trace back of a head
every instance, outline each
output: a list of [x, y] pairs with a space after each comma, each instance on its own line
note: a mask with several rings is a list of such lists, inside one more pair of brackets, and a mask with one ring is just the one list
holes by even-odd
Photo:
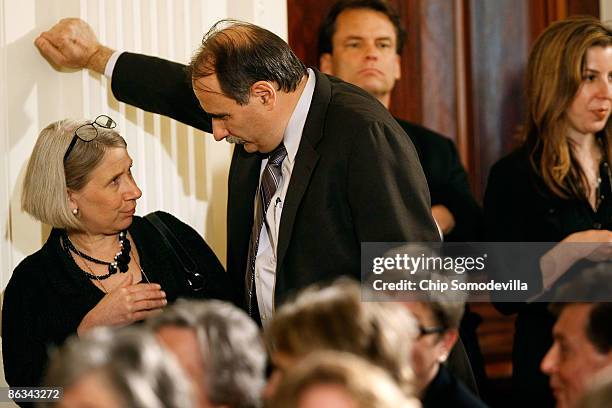
[[147, 321], [147, 325], [155, 331], [164, 326], [173, 326], [191, 328], [195, 331], [205, 367], [207, 395], [210, 401], [217, 405], [226, 405], [233, 408], [246, 408], [258, 406], [265, 381], [265, 370], [266, 356], [259, 328], [245, 312], [229, 303], [217, 300], [199, 301], [180, 299], [161, 314]]
[[125, 408], [176, 408], [193, 406], [193, 398], [184, 373], [172, 356], [158, 344], [151, 332], [142, 328], [130, 327], [119, 330], [102, 327], [93, 330], [80, 338], [72, 337], [54, 355], [47, 371], [45, 385], [52, 387], [62, 387], [65, 391], [78, 384], [80, 380], [93, 373], [104, 379], [103, 383], [109, 388], [101, 391], [113, 393]]
[[[433, 281], [451, 287], [452, 280], [463, 281], [467, 279], [466, 275], [457, 273], [453, 270], [445, 270], [441, 268], [438, 262], [431, 262], [435, 265], [431, 268], [427, 267], [429, 260], [438, 261], [444, 259], [439, 251], [422, 244], [408, 244], [392, 249], [384, 254], [385, 258], [401, 257], [406, 256], [410, 258], [423, 260], [419, 267], [409, 271], [398, 268], [391, 268], [385, 271], [383, 277], [385, 283], [399, 283], [409, 281], [415, 282], [417, 288], [421, 281]], [[446, 329], [458, 329], [464, 313], [466, 300], [468, 296], [467, 291], [457, 290], [443, 290], [427, 289], [429, 290], [397, 291], [384, 294], [392, 299], [401, 302], [418, 301], [431, 310], [434, 317], [440, 326]], [[381, 278], [377, 275], [371, 275], [368, 280], [369, 285], [373, 280]], [[377, 291], [374, 296], [379, 296]]]
[[360, 408], [415, 408], [420, 406], [418, 400], [406, 396], [387, 372], [363, 359], [349, 353], [333, 352], [314, 352], [287, 373], [270, 404], [271, 408], [282, 407], [300, 407], [300, 403], [308, 392], [314, 392], [317, 386], [336, 386]]
[[362, 302], [359, 283], [346, 279], [340, 279], [330, 286], [322, 287], [315, 285], [306, 289], [295, 298], [278, 309], [265, 333], [269, 349], [273, 352], [282, 352], [297, 357], [303, 357], [315, 351], [330, 350], [347, 352], [361, 357], [387, 370], [401, 386], [409, 396], [412, 391], [413, 374], [410, 363], [410, 354], [413, 341], [417, 333], [417, 325], [411, 314], [400, 305], [390, 302]]
[[189, 66], [189, 71], [194, 82], [201, 78], [216, 74], [221, 88], [224, 94], [242, 105], [248, 104], [250, 87], [257, 81], [267, 81], [275, 83], [279, 90], [286, 92], [295, 91], [307, 71], [305, 66], [293, 52], [287, 43], [270, 31], [253, 24], [234, 20], [220, 20], [204, 35], [201, 46], [193, 57]]
[[32, 152], [27, 168], [23, 184], [22, 199], [22, 209], [40, 221], [57, 228], [77, 230], [83, 230], [80, 222], [69, 209], [66, 190], [80, 191], [89, 180], [90, 174], [102, 160], [107, 149], [116, 147], [123, 148], [128, 147], [125, 141], [115, 130], [100, 128], [81, 128], [85, 132], [97, 132], [97, 136], [90, 142], [77, 141], [70, 154], [64, 163], [64, 156], [75, 134], [76, 129], [93, 121], [87, 120], [76, 120], [66, 119], [49, 124], [41, 131]]

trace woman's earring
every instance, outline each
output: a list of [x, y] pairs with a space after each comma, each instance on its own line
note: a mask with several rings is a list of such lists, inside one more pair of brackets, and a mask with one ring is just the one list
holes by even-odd
[[78, 208], [74, 208], [72, 211], [73, 215], [77, 216], [79, 211]]

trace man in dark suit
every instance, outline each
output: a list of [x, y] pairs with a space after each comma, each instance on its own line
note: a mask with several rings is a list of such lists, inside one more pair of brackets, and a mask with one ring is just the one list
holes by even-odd
[[[332, 5], [322, 23], [319, 31], [318, 48], [321, 71], [363, 88], [376, 98], [388, 109], [392, 91], [400, 75], [400, 54], [404, 46], [405, 32], [400, 17], [394, 9], [384, 0], [341, 0]], [[482, 237], [482, 212], [471, 192], [466, 172], [461, 164], [457, 150], [451, 140], [422, 126], [396, 118], [415, 146], [429, 186], [432, 204], [431, 212], [444, 235], [444, 241], [480, 241]], [[475, 377], [481, 392], [486, 392], [486, 377], [483, 360], [475, 330], [482, 319], [468, 308], [461, 323], [461, 338], [450, 359], [452, 370], [467, 384], [476, 390], [470, 366], [464, 357], [464, 344], [470, 358]]]
[[340, 275], [360, 276], [360, 242], [389, 241], [439, 241], [439, 234], [431, 214], [427, 185], [414, 147], [402, 129], [383, 106], [363, 90], [305, 67], [283, 40], [265, 29], [246, 23], [231, 23], [225, 27], [217, 25], [204, 37], [203, 45], [190, 65], [190, 77], [186, 79], [183, 65], [151, 57], [127, 53], [117, 54], [98, 43], [90, 27], [80, 20], [64, 20], [36, 40], [36, 44], [46, 57], [61, 66], [87, 67], [103, 73], [112, 63], [112, 91], [118, 99], [150, 111], [164, 114], [212, 133], [216, 139], [236, 142], [229, 175], [227, 269], [237, 288], [237, 301], [257, 318], [267, 319], [275, 307], [291, 293], [314, 282], [330, 280]]
[[[363, 88], [379, 100], [385, 107], [389, 108], [393, 88], [400, 75], [400, 57], [405, 37], [405, 30], [397, 13], [385, 0], [340, 0], [332, 6], [323, 21], [319, 33], [318, 48], [321, 71]], [[432, 214], [443, 232], [445, 241], [480, 241], [482, 237], [482, 212], [471, 192], [467, 175], [460, 161], [456, 148], [451, 140], [422, 126], [395, 118], [410, 137], [417, 150], [430, 190], [432, 205]]]

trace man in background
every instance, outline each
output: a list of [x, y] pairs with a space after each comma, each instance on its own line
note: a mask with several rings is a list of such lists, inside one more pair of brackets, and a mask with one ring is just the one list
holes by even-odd
[[553, 344], [541, 362], [541, 369], [548, 377], [558, 408], [570, 408], [575, 406], [597, 374], [612, 366], [612, 302], [608, 301], [612, 298], [612, 271], [609, 263], [603, 263], [586, 270], [577, 278], [561, 287], [555, 297], [558, 302], [550, 304], [550, 308], [558, 317], [553, 329]]
[[[400, 57], [405, 41], [405, 30], [396, 11], [385, 0], [341, 0], [333, 5], [324, 19], [319, 31], [318, 50], [321, 71], [363, 88], [380, 101], [388, 109], [392, 91], [401, 74]], [[443, 233], [445, 241], [477, 242], [482, 238], [482, 217], [481, 210], [471, 192], [466, 172], [461, 164], [457, 150], [451, 140], [419, 125], [396, 118], [415, 146], [430, 189], [432, 208], [432, 214]]]
[[[319, 29], [318, 50], [321, 71], [358, 86], [367, 91], [376, 98], [388, 109], [391, 101], [391, 93], [401, 74], [400, 55], [404, 45], [406, 33], [398, 14], [385, 0], [341, 0], [331, 6]], [[430, 191], [433, 216], [447, 241], [476, 242], [482, 240], [482, 211], [471, 192], [466, 172], [461, 163], [456, 148], [451, 140], [419, 125], [395, 118], [408, 135], [416, 148]], [[476, 334], [477, 327], [481, 320], [480, 316], [466, 309], [461, 325], [461, 340], [452, 357], [453, 362], [462, 353], [464, 344], [480, 391], [485, 392], [487, 383], [483, 359]], [[469, 377], [466, 373], [462, 378], [470, 386]]]

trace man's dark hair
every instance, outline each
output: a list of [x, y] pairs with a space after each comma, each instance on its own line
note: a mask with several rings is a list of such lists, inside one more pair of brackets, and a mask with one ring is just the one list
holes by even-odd
[[588, 339], [600, 353], [607, 353], [612, 350], [612, 325], [610, 321], [612, 314], [612, 264], [605, 262], [584, 270], [572, 280], [562, 285], [555, 293], [556, 302], [548, 306], [555, 315], [560, 315], [563, 309], [573, 304], [592, 304], [588, 319], [585, 323], [585, 332]]
[[240, 106], [248, 103], [251, 86], [258, 81], [267, 81], [276, 83], [280, 91], [291, 92], [296, 90], [303, 76], [307, 74], [306, 67], [293, 52], [287, 43], [273, 33], [261, 27], [249, 23], [226, 19], [218, 22], [204, 35], [201, 46], [192, 59], [188, 69], [192, 81], [211, 75], [216, 74], [222, 91], [227, 97], [234, 99]]
[[396, 52], [399, 56], [402, 51], [406, 35], [406, 32], [399, 15], [395, 9], [386, 0], [340, 0], [333, 5], [324, 19], [319, 29], [318, 44], [318, 56], [327, 53], [332, 53], [333, 49], [332, 39], [336, 29], [336, 21], [341, 12], [351, 9], [368, 9], [380, 12], [387, 16], [395, 28], [396, 36]]

